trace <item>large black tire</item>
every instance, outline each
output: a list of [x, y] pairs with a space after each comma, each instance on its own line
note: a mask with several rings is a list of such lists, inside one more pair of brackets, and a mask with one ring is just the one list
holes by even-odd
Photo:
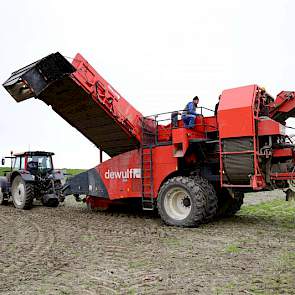
[[0, 186], [0, 205], [7, 205], [8, 204], [8, 200], [4, 197], [4, 192], [3, 194], [2, 189]]
[[1, 178], [0, 176], [0, 205], [7, 205], [8, 203], [8, 199], [9, 199], [5, 192], [6, 190], [7, 192], [7, 178], [2, 176]]
[[11, 188], [12, 199], [15, 207], [18, 209], [22, 209], [27, 210], [32, 208], [34, 197], [34, 188], [33, 184], [24, 181], [21, 176], [16, 176], [13, 180]]
[[214, 210], [213, 201], [214, 189], [210, 183], [201, 177], [191, 177], [179, 176], [170, 179], [163, 184], [159, 192], [157, 203], [158, 211], [163, 221], [168, 225], [186, 227], [195, 227], [210, 220], [216, 213], [216, 205]]
[[286, 193], [286, 201], [291, 201], [295, 200], [295, 192], [289, 188], [285, 193]]
[[230, 217], [236, 214], [240, 209], [243, 204], [244, 194], [245, 193], [239, 192], [234, 192], [234, 199], [228, 190], [224, 188], [219, 191], [217, 195], [218, 197], [218, 208], [216, 216], [219, 217]]
[[206, 214], [205, 221], [209, 222], [210, 221], [215, 217], [217, 212], [218, 206], [218, 200], [215, 189], [214, 188], [212, 184], [205, 178], [198, 176], [194, 176], [193, 178], [204, 192], [204, 193], [206, 197]]

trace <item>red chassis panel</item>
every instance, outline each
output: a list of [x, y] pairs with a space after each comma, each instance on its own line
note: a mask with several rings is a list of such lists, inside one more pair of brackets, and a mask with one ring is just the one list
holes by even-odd
[[258, 123], [258, 136], [275, 135], [285, 135], [285, 126], [284, 126], [278, 122], [273, 120], [269, 118], [260, 118], [260, 120]]
[[227, 90], [223, 91], [218, 110], [218, 117], [217, 115], [220, 138], [228, 138], [250, 136], [255, 136], [253, 113], [253, 107], [255, 96], [256, 89], [257, 85], [251, 85], [249, 86], [241, 87]]
[[294, 153], [292, 148], [281, 148], [283, 149], [279, 149], [273, 150], [272, 157], [282, 158], [283, 157], [287, 157], [292, 158], [294, 154]]
[[[109, 197], [111, 200], [136, 197], [142, 197], [141, 176], [141, 155], [140, 148], [114, 157], [98, 165], [96, 169], [100, 176], [108, 192]], [[164, 179], [173, 172], [177, 171], [178, 168], [177, 163], [177, 158], [173, 158], [173, 145], [168, 146], [159, 146], [153, 148], [153, 158], [158, 160], [153, 162], [153, 177], [154, 197], [156, 197], [160, 186]]]

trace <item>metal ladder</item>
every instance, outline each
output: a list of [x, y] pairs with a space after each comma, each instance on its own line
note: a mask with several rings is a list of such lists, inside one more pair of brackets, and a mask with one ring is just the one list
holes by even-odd
[[149, 147], [142, 147], [141, 152], [141, 157], [142, 163], [141, 167], [142, 185], [142, 206], [143, 210], [153, 210], [154, 208], [153, 176], [153, 171], [152, 146], [147, 146]]

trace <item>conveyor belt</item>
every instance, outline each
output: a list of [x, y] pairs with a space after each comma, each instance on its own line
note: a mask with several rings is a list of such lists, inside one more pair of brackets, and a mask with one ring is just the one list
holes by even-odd
[[[223, 169], [226, 177], [231, 184], [249, 184], [250, 180], [249, 176], [254, 174], [254, 153], [246, 153], [244, 154], [227, 154], [222, 156], [223, 162]], [[249, 150], [253, 150], [253, 138], [249, 137], [243, 137], [241, 138], [230, 138], [222, 140], [223, 152], [241, 152]]]
[[[90, 92], [85, 89], [73, 74], [76, 70], [60, 53], [54, 53], [14, 73], [3, 85], [18, 103], [31, 97], [35, 97], [52, 106], [53, 110], [79, 131], [99, 148], [111, 156], [114, 156], [124, 152], [137, 148], [139, 145], [139, 138], [136, 137], [132, 129], [126, 127], [126, 123], [124, 122], [109, 110], [100, 104], [99, 100], [92, 96]], [[125, 99], [123, 104], [126, 105]]]

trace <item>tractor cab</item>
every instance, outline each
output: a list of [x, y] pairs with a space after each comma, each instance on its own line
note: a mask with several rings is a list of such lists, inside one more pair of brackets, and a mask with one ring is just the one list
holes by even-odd
[[45, 174], [51, 172], [53, 169], [53, 164], [52, 157], [55, 153], [47, 152], [36, 151], [34, 152], [29, 152], [14, 154], [14, 156], [12, 164], [12, 170], [22, 170], [30, 172], [32, 174]]

